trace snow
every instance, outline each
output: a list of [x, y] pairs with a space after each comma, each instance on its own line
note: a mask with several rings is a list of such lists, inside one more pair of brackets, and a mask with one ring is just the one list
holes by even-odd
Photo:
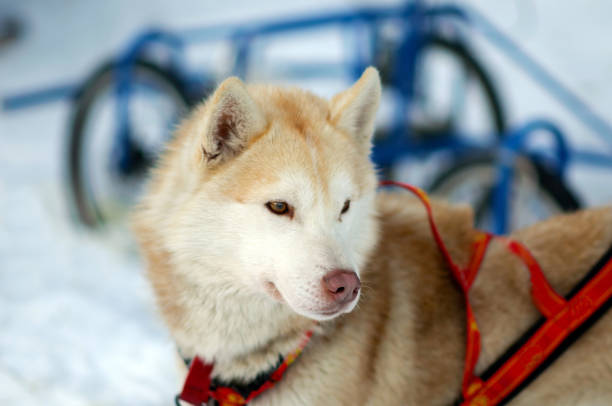
[[[68, 103], [60, 102], [26, 110], [0, 114], [0, 404], [37, 405], [167, 405], [178, 387], [174, 346], [157, 314], [151, 292], [137, 255], [114, 238], [86, 231], [76, 225], [65, 202], [65, 133], [70, 110]], [[14, 45], [0, 49], [0, 97], [28, 89], [80, 79], [141, 28], [160, 23], [175, 28], [223, 22], [236, 22], [318, 11], [348, 5], [342, 1], [293, 1], [265, 0], [252, 7], [253, 1], [201, 2], [132, 1], [76, 2], [65, 0], [23, 0], [19, 2], [0, 0], [1, 13], [15, 13], [26, 19], [26, 36]], [[589, 2], [589, 8], [572, 2], [540, 1], [497, 2], [470, 0], [479, 9], [605, 117], [612, 118], [612, 42], [606, 40], [612, 33], [607, 17], [612, 11], [612, 3], [602, 1]], [[511, 63], [482, 40], [476, 39], [481, 58], [500, 81], [502, 94], [515, 124], [539, 114], [556, 118], [577, 145], [600, 145], [588, 130], [523, 75]], [[572, 183], [589, 204], [611, 203], [612, 191], [609, 172], [575, 168], [571, 174]], [[316, 88], [327, 94], [337, 84]]]

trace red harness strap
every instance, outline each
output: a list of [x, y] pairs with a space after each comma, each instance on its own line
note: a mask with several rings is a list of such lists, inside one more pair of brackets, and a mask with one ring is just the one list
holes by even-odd
[[414, 193], [425, 206], [433, 236], [463, 294], [466, 306], [467, 324], [467, 335], [466, 354], [462, 387], [463, 406], [493, 406], [503, 401], [528, 379], [560, 346], [567, 338], [579, 328], [599, 310], [606, 310], [604, 305], [610, 304], [612, 296], [612, 255], [605, 257], [604, 262], [596, 267], [597, 274], [586, 282], [569, 300], [565, 300], [550, 286], [537, 262], [526, 247], [517, 241], [502, 237], [496, 237], [506, 244], [507, 248], [523, 262], [530, 273], [531, 287], [531, 295], [535, 305], [545, 318], [545, 322], [539, 328], [510, 358], [485, 381], [473, 373], [480, 351], [480, 335], [469, 299], [469, 290], [475, 278], [492, 236], [487, 233], [478, 233], [473, 244], [472, 257], [466, 269], [460, 269], [453, 261], [441, 238], [433, 219], [432, 210], [427, 196], [423, 191], [413, 186], [397, 182], [385, 182], [381, 184], [399, 186]]
[[482, 381], [473, 372], [480, 353], [480, 334], [469, 298], [469, 290], [477, 274], [487, 249], [488, 245], [492, 238], [491, 234], [482, 232], [478, 233], [473, 245], [471, 258], [466, 268], [462, 269], [454, 262], [443, 241], [433, 218], [433, 214], [429, 198], [421, 189], [408, 184], [390, 181], [383, 181], [381, 185], [392, 185], [401, 187], [410, 191], [422, 202], [427, 212], [428, 219], [434, 239], [451, 271], [463, 294], [466, 308], [466, 329], [467, 335], [466, 354], [462, 384], [462, 394], [465, 399], [469, 397], [482, 386]]
[[245, 405], [266, 390], [272, 388], [276, 382], [280, 381], [289, 365], [291, 365], [300, 354], [309, 341], [312, 335], [312, 331], [307, 331], [304, 336], [297, 349], [286, 356], [281, 364], [275, 369], [267, 380], [257, 388], [245, 396], [241, 394], [232, 387], [220, 386], [213, 386], [211, 376], [214, 365], [204, 363], [197, 355], [192, 361], [181, 393], [177, 397], [176, 402], [179, 406], [179, 399], [197, 406], [205, 405], [210, 398], [214, 399], [218, 402], [219, 406], [236, 406]]
[[[540, 291], [533, 282], [534, 272], [532, 272], [532, 296], [537, 297], [536, 304], [544, 316], [545, 321], [520, 349], [516, 352], [495, 372], [471, 398], [466, 398], [463, 404], [476, 406], [487, 405], [495, 405], [504, 400], [538, 369], [562, 344], [569, 336], [580, 328], [599, 310], [603, 309], [612, 297], [612, 258], [608, 258], [606, 262], [599, 267], [596, 275], [581, 288], [567, 301], [544, 290]], [[537, 268], [536, 273], [542, 274], [538, 264], [527, 258], [525, 262], [528, 267], [533, 266]], [[526, 254], [531, 257], [522, 246], [517, 254], [521, 257]], [[514, 252], [515, 247], [510, 244], [509, 249]], [[559, 299], [564, 300], [561, 305]]]

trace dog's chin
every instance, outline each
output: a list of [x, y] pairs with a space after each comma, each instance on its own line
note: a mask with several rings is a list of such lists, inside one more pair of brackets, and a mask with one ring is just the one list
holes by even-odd
[[286, 302], [289, 307], [296, 313], [313, 320], [318, 321], [324, 321], [333, 319], [343, 314], [349, 313], [354, 310], [359, 299], [359, 294], [353, 301], [345, 305], [339, 306], [333, 308], [325, 309], [316, 309], [310, 308], [303, 306], [297, 306], [293, 305], [289, 302]]
[[349, 303], [342, 305], [330, 305], [329, 307], [317, 309], [301, 303], [297, 304], [290, 300], [290, 296], [285, 296], [272, 281], [266, 281], [264, 284], [265, 291], [274, 300], [284, 304], [290, 308], [294, 312], [304, 317], [317, 321], [323, 321], [330, 320], [346, 313], [350, 313], [356, 306], [360, 297], [360, 293]]

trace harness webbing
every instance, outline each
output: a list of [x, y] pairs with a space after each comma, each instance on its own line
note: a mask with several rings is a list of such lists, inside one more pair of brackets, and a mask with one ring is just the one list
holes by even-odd
[[389, 181], [381, 184], [398, 186], [413, 192], [425, 206], [432, 233], [440, 250], [463, 294], [466, 306], [467, 332], [466, 354], [462, 387], [462, 400], [460, 404], [464, 406], [491, 406], [507, 402], [541, 373], [545, 367], [549, 365], [577, 338], [612, 306], [612, 247], [566, 299], [553, 290], [545, 277], [539, 264], [526, 247], [519, 242], [505, 237], [496, 237], [504, 243], [510, 251], [523, 262], [530, 274], [532, 300], [544, 318], [533, 328], [499, 361], [495, 363], [483, 376], [486, 380], [473, 374], [480, 350], [480, 335], [469, 299], [469, 290], [475, 278], [489, 243], [493, 237], [487, 233], [478, 232], [473, 245], [472, 258], [465, 269], [460, 269], [453, 261], [445, 245], [435, 224], [429, 199], [423, 191], [411, 185]]
[[[477, 396], [469, 402], [464, 402], [465, 405], [495, 405], [507, 403], [529, 384], [555, 360], [612, 306], [612, 247], [571, 294], [568, 295], [564, 306], [555, 313], [550, 315], [543, 314], [544, 318], [519, 341], [520, 345], [512, 348], [512, 352], [502, 358], [503, 362], [495, 368], [482, 374], [488, 378]], [[484, 399], [489, 403], [481, 403]]]
[[[309, 341], [312, 335], [312, 331], [308, 330], [304, 335], [297, 348], [289, 354], [283, 358], [279, 365], [260, 382], [253, 387], [248, 387], [247, 394], [235, 385], [223, 385], [219, 383], [215, 383], [211, 376], [214, 364], [210, 363], [206, 363], [197, 356], [190, 361], [189, 370], [181, 392], [175, 399], [176, 406], [180, 406], [179, 399], [195, 406], [205, 405], [212, 397], [219, 406], [238, 406], [245, 405], [265, 391], [273, 387], [276, 383], [280, 381], [288, 367], [295, 361]], [[249, 385], [241, 385], [244, 389]]]

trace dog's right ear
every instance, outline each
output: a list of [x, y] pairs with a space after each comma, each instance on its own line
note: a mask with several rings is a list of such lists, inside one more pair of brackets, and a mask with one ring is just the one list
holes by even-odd
[[350, 88], [340, 93], [333, 97], [330, 103], [331, 111], [331, 120], [334, 125], [352, 135], [360, 144], [364, 144], [369, 147], [374, 130], [375, 120], [381, 97], [381, 83], [378, 71], [372, 67], [368, 67], [357, 82]]
[[204, 132], [201, 136], [201, 158], [208, 165], [217, 165], [231, 158], [241, 152], [246, 146], [250, 138], [263, 132], [266, 126], [266, 119], [240, 79], [231, 77], [222, 82], [211, 98], [209, 113], [200, 131]]

